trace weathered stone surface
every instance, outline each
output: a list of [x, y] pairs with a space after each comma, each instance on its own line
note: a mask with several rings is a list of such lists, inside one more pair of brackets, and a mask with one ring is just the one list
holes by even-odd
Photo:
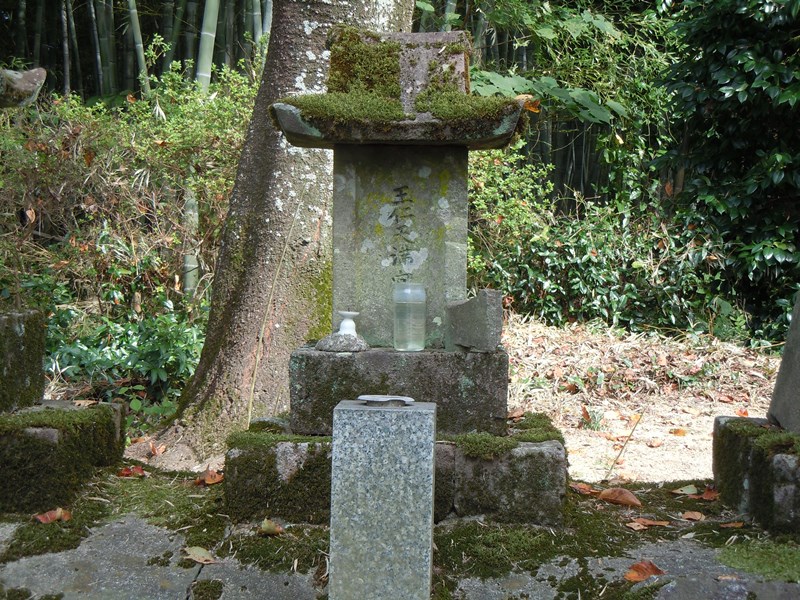
[[713, 457], [714, 479], [722, 501], [739, 512], [750, 516], [765, 528], [778, 531], [800, 532], [800, 466], [796, 452], [800, 444], [800, 436], [785, 433], [776, 427], [768, 428], [764, 419], [749, 419], [729, 417], [716, 417], [714, 428]]
[[800, 433], [800, 296], [797, 301], [793, 310], [791, 323], [780, 366], [771, 402], [767, 415], [769, 421], [796, 433]]
[[567, 468], [566, 451], [561, 443], [551, 441], [538, 443], [521, 443], [500, 460], [487, 460], [465, 456], [462, 451], [456, 453], [455, 475], [456, 479], [454, 505], [456, 515], [463, 516], [481, 514], [499, 522], [531, 522], [543, 525], [556, 526], [562, 523], [562, 507], [566, 492]]
[[[520, 442], [515, 449], [490, 460], [467, 457], [456, 442], [439, 441], [435, 445], [435, 474], [434, 521], [439, 522], [450, 516], [465, 517], [481, 515], [493, 521], [530, 523], [549, 526], [561, 524], [567, 473], [566, 454], [562, 443], [553, 441], [536, 443]], [[317, 444], [301, 441], [276, 443], [276, 440], [292, 438], [270, 434], [244, 432], [231, 437], [232, 446], [226, 457], [225, 474], [226, 510], [235, 520], [258, 519], [268, 515], [294, 522], [324, 523], [330, 515], [331, 455], [330, 450], [331, 438], [322, 436]], [[314, 450], [315, 446], [325, 451]]]
[[47, 72], [42, 68], [36, 68], [31, 70], [22, 72], [4, 69], [0, 69], [0, 108], [22, 107], [30, 104], [35, 101], [46, 79]]
[[392, 394], [409, 396], [420, 402], [435, 402], [437, 406], [437, 427], [441, 434], [455, 434], [476, 431], [504, 434], [507, 414], [508, 356], [502, 348], [492, 353], [458, 353], [441, 351], [401, 352], [385, 349], [376, 349], [350, 354], [321, 352], [305, 347], [293, 352], [290, 361], [290, 377], [291, 427], [295, 434], [331, 435], [333, 409], [341, 400], [354, 399], [363, 394]]
[[334, 409], [331, 500], [329, 594], [330, 600], [382, 600], [386, 598], [429, 600], [433, 557], [434, 444], [436, 433], [436, 404], [417, 402], [409, 406], [394, 407], [372, 406], [353, 401], [343, 401]]
[[361, 336], [336, 332], [327, 336], [315, 344], [315, 349], [319, 351], [330, 352], [360, 352], [369, 349], [369, 346]]
[[0, 312], [0, 413], [9, 412], [17, 408], [31, 406], [42, 399], [45, 383], [43, 364], [45, 349], [46, 324], [43, 313], [37, 311], [28, 311]]
[[327, 523], [330, 517], [331, 438], [322, 438], [318, 441], [293, 441], [296, 437], [257, 432], [241, 432], [232, 435], [229, 444], [231, 448], [226, 455], [224, 482], [227, 514], [237, 520], [278, 516], [294, 522]]
[[446, 308], [447, 314], [447, 328], [445, 348], [452, 351], [456, 349], [481, 352], [494, 352], [500, 344], [502, 331], [503, 317], [502, 307], [503, 293], [495, 290], [484, 289], [479, 291], [475, 297], [462, 301], [448, 304]]
[[467, 149], [457, 147], [412, 149], [389, 146], [340, 146], [334, 152], [333, 267], [333, 316], [334, 328], [341, 321], [337, 311], [359, 310], [359, 334], [373, 347], [391, 347], [393, 342], [393, 283], [398, 279], [425, 284], [427, 295], [426, 348], [444, 347], [445, 311], [447, 303], [464, 299], [466, 294], [467, 228]]
[[66, 505], [78, 490], [93, 474], [96, 468], [115, 464], [121, 459], [124, 446], [124, 436], [121, 412], [119, 405], [103, 405], [82, 409], [71, 407], [68, 403], [52, 402], [47, 405], [28, 408], [11, 415], [0, 415], [0, 465], [3, 481], [0, 487], [0, 511], [19, 512], [34, 512]]

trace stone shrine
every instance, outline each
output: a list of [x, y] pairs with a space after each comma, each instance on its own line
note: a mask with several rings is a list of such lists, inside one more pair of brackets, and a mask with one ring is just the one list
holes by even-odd
[[[508, 357], [499, 344], [502, 321], [501, 294], [489, 292], [467, 301], [467, 151], [501, 147], [509, 143], [519, 122], [521, 103], [509, 98], [482, 98], [469, 95], [469, 40], [464, 32], [415, 34], [401, 33], [375, 34], [338, 26], [331, 35], [331, 67], [328, 93], [286, 98], [272, 105], [271, 115], [292, 145], [334, 149], [332, 324], [339, 325], [339, 311], [358, 311], [357, 331], [372, 348], [360, 353], [331, 353], [307, 347], [295, 351], [290, 362], [291, 427], [295, 433], [326, 435], [331, 433], [333, 408], [341, 401], [362, 394], [403, 394], [438, 405], [438, 428], [443, 433], [478, 431], [502, 433], [505, 429]], [[396, 281], [424, 284], [427, 295], [425, 350], [400, 353], [392, 349], [393, 310], [392, 291]]]

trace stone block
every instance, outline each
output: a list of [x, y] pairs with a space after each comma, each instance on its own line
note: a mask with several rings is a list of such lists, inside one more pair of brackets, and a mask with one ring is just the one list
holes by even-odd
[[53, 402], [23, 410], [11, 415], [0, 415], [0, 473], [3, 483], [0, 487], [0, 512], [37, 512], [68, 504], [82, 485], [93, 475], [96, 468], [113, 465], [121, 460], [124, 447], [124, 435], [120, 405], [103, 405], [87, 408], [74, 408], [67, 403]]
[[387, 349], [373, 349], [357, 353], [327, 353], [304, 347], [294, 352], [290, 359], [290, 395], [292, 431], [296, 434], [331, 435], [333, 409], [342, 400], [354, 399], [363, 394], [395, 394], [409, 396], [420, 402], [435, 402], [437, 406], [437, 428], [441, 434], [455, 434], [479, 431], [504, 435], [506, 428], [508, 376], [508, 355], [501, 349], [491, 353], [459, 353], [431, 350], [416, 352], [399, 352]]
[[289, 435], [278, 435], [265, 432], [238, 432], [231, 435], [228, 441], [230, 449], [226, 455], [224, 486], [227, 512], [235, 521], [268, 516], [280, 517], [289, 521], [319, 524], [328, 523], [330, 516], [331, 438], [321, 438], [317, 441]]
[[467, 456], [464, 452], [457, 451], [455, 458], [455, 483], [454, 510], [457, 516], [482, 515], [499, 522], [530, 522], [547, 526], [558, 526], [562, 524], [562, 507], [566, 493], [567, 477], [567, 463], [566, 452], [562, 444], [556, 441], [537, 443], [522, 442], [506, 454], [496, 459], [487, 459]]
[[43, 364], [45, 349], [46, 321], [42, 312], [29, 310], [28, 311], [0, 312], [0, 412], [10, 412], [18, 408], [31, 406], [42, 399], [45, 383]]
[[343, 401], [334, 409], [331, 500], [329, 598], [333, 600], [379, 600], [394, 598], [426, 600], [430, 599], [433, 553], [434, 445], [436, 430], [436, 404], [419, 402], [409, 406], [370, 406], [361, 402]]
[[[482, 515], [490, 520], [553, 526], [560, 524], [566, 489], [567, 467], [565, 449], [558, 440], [541, 442], [510, 442], [513, 449], [485, 459], [470, 455], [470, 451], [458, 441], [440, 441], [435, 444], [435, 462], [434, 522], [439, 522], [449, 517], [469, 517]], [[226, 511], [237, 521], [258, 519], [268, 516], [295, 522], [325, 523], [330, 515], [331, 458], [331, 437], [320, 437], [318, 442], [296, 441], [304, 438], [266, 433], [242, 432], [232, 435], [229, 441], [231, 448], [226, 457], [225, 478]], [[278, 450], [281, 445], [297, 447]]]
[[393, 346], [393, 283], [399, 279], [425, 284], [427, 295], [426, 348], [444, 347], [445, 313], [447, 303], [465, 299], [466, 293], [467, 235], [467, 149], [463, 147], [416, 147], [412, 149], [389, 146], [365, 146], [343, 145], [336, 147], [334, 154], [333, 231], [333, 323], [335, 329], [341, 321], [338, 311], [359, 311], [358, 332], [371, 347], [385, 348]]
[[793, 311], [791, 323], [771, 401], [767, 416], [770, 422], [777, 424], [786, 429], [800, 434], [800, 297], [799, 295]]
[[483, 352], [492, 352], [496, 350], [501, 341], [503, 318], [502, 305], [503, 293], [495, 290], [484, 289], [479, 291], [475, 297], [462, 301], [448, 304], [446, 309], [447, 313], [447, 327], [445, 341], [446, 349], [452, 351], [457, 350]]
[[722, 501], [739, 512], [749, 516], [769, 530], [785, 532], [800, 532], [800, 464], [798, 458], [800, 451], [800, 436], [769, 425], [766, 420], [729, 417], [716, 417], [714, 426], [713, 463], [714, 479]]

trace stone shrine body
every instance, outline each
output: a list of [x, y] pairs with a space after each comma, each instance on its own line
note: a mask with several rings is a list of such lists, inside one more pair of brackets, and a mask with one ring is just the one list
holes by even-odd
[[[324, 352], [306, 346], [293, 353], [290, 364], [291, 429], [296, 433], [330, 435], [333, 409], [339, 401], [365, 394], [404, 394], [420, 402], [436, 402], [438, 429], [445, 434], [478, 431], [502, 433], [505, 427], [508, 357], [499, 345], [502, 322], [501, 296], [498, 292], [484, 291], [467, 301], [467, 151], [506, 146], [518, 125], [521, 107], [514, 99], [469, 96], [469, 42], [464, 32], [425, 34], [392, 33], [376, 34], [339, 26], [331, 35], [331, 68], [328, 93], [282, 99], [271, 107], [271, 115], [290, 143], [303, 147], [332, 148], [334, 152], [333, 226], [333, 325], [338, 328], [340, 311], [358, 311], [357, 331], [372, 348], [363, 352]], [[393, 286], [398, 281], [424, 284], [427, 298], [425, 351], [397, 352], [393, 347]]]

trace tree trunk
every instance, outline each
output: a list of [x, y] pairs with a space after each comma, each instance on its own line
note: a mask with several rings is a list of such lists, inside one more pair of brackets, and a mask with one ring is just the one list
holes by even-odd
[[66, 0], [61, 0], [60, 9], [61, 40], [62, 52], [63, 76], [63, 92], [64, 96], [69, 96], [71, 92], [70, 71], [69, 29], [67, 15]]
[[322, 57], [331, 24], [350, 21], [379, 31], [410, 30], [413, 0], [275, 0], [269, 49], [230, 204], [216, 267], [210, 315], [205, 344], [196, 373], [182, 395], [174, 427], [161, 435], [166, 440], [181, 438], [181, 444], [173, 443], [173, 452], [198, 459], [222, 452], [228, 432], [248, 427], [248, 405], [252, 398], [254, 415], [275, 414], [288, 406], [288, 361], [290, 353], [305, 342], [309, 334], [324, 335], [330, 332], [330, 272], [331, 256], [329, 224], [332, 187], [332, 157], [329, 150], [291, 148], [266, 116], [268, 105], [285, 95], [323, 91], [328, 65]]
[[15, 55], [21, 57], [27, 57], [28, 55], [27, 33], [26, 18], [26, 12], [27, 8], [26, 4], [26, 0], [20, 0], [17, 7], [17, 16], [15, 26]]

